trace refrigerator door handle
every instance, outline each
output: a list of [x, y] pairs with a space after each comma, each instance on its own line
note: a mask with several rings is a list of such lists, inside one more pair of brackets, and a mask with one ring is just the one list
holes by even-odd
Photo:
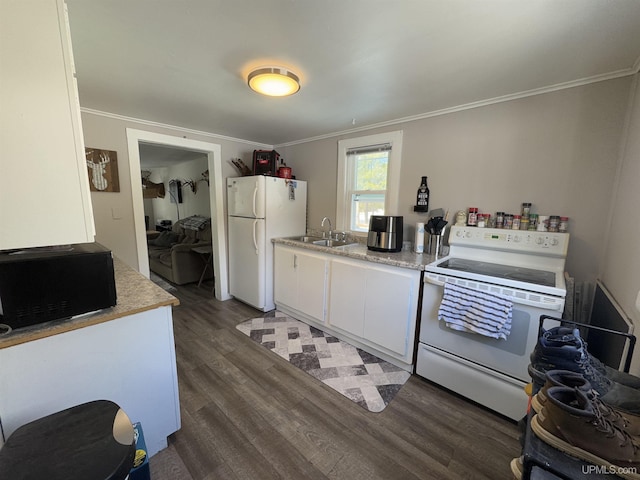
[[257, 228], [258, 220], [254, 220], [253, 225], [253, 241], [256, 255], [260, 254], [259, 253], [259, 250], [257, 242]]
[[253, 215], [254, 217], [258, 217], [256, 206], [258, 189], [258, 184], [257, 181], [254, 187], [253, 198]]

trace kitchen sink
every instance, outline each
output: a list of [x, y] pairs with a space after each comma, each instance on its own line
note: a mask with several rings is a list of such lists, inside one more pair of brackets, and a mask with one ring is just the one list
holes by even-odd
[[293, 237], [292, 240], [295, 240], [300, 241], [306, 243], [315, 243], [316, 241], [320, 241], [325, 240], [320, 237], [312, 236], [302, 236], [298, 237]]
[[356, 244], [358, 242], [352, 242], [341, 240], [330, 239], [326, 239], [321, 237], [311, 236], [297, 236], [295, 237], [291, 237], [288, 239], [292, 240], [316, 245], [320, 246], [333, 247], [331, 248]]
[[356, 242], [351, 242], [338, 240], [328, 239], [321, 239], [311, 242], [315, 245], [325, 246], [330, 247], [336, 247], [350, 245], [354, 244]]

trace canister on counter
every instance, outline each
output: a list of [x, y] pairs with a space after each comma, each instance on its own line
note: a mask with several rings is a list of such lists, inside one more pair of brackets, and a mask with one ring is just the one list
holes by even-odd
[[415, 238], [414, 251], [419, 254], [424, 253], [425, 226], [423, 222], [416, 223]]
[[456, 213], [456, 217], [455, 225], [458, 226], [465, 226], [467, 221], [467, 212], [463, 210], [461, 210]]

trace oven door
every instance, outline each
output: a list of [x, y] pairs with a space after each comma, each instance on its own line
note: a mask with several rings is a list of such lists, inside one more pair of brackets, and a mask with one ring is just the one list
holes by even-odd
[[[425, 272], [420, 333], [420, 342], [467, 361], [525, 382], [530, 381], [527, 369], [530, 355], [537, 341], [539, 319], [542, 314], [561, 317], [564, 307], [564, 298], [535, 293], [492, 284], [429, 272]], [[513, 312], [511, 332], [506, 340], [490, 338], [479, 334], [458, 331], [448, 328], [438, 318], [438, 311], [443, 295], [445, 281], [450, 282], [487, 293], [502, 295], [509, 298], [513, 303]]]

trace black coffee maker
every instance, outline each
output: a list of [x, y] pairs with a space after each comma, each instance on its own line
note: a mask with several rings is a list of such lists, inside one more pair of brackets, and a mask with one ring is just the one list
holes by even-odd
[[370, 217], [370, 222], [367, 243], [368, 249], [373, 251], [392, 252], [398, 252], [402, 250], [403, 232], [403, 216], [380, 216], [374, 215]]

